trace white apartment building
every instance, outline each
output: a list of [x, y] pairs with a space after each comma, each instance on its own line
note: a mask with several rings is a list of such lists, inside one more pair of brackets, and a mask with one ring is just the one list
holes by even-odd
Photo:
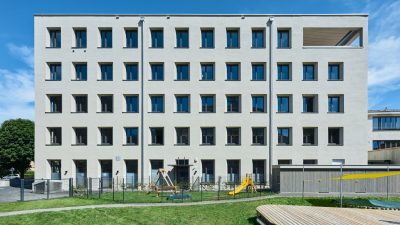
[[369, 110], [368, 117], [369, 131], [370, 129], [369, 140], [369, 151], [400, 147], [400, 110], [395, 110], [386, 109], [382, 110]]
[[368, 133], [367, 107], [368, 27], [368, 16], [361, 14], [340, 15], [35, 15], [35, 50], [36, 106], [35, 149], [36, 178], [59, 179], [74, 178], [77, 182], [89, 177], [95, 178], [117, 176], [135, 182], [149, 182], [160, 167], [169, 169], [175, 182], [198, 179], [213, 182], [221, 175], [223, 181], [240, 181], [247, 174], [252, 173], [256, 182], [268, 182], [272, 164], [316, 164], [320, 165], [343, 164], [367, 165]]

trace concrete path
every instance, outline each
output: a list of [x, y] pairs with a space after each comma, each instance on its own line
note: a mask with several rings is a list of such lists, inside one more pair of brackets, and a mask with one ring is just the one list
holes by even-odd
[[269, 196], [266, 196], [250, 198], [246, 198], [234, 200], [229, 200], [209, 201], [197, 202], [175, 203], [135, 203], [113, 204], [101, 204], [97, 205], [75, 206], [59, 208], [35, 209], [31, 210], [27, 210], [8, 212], [0, 212], [0, 217], [9, 216], [37, 213], [46, 212], [54, 212], [72, 210], [86, 209], [107, 208], [113, 208], [142, 207], [172, 207], [203, 205], [217, 204], [221, 204], [241, 202], [247, 202], [273, 198], [278, 196], [273, 195]]

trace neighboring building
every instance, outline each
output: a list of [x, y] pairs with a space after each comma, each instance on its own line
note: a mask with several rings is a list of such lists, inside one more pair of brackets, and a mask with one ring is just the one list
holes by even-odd
[[35, 148], [36, 178], [64, 179], [72, 177], [81, 183], [83, 178], [119, 176], [133, 182], [147, 182], [155, 176], [158, 168], [173, 169], [173, 179], [178, 182], [201, 178], [212, 183], [220, 175], [224, 181], [239, 181], [248, 173], [253, 173], [257, 183], [267, 181], [271, 166], [279, 164], [367, 164], [368, 133], [367, 118], [368, 15], [343, 15], [147, 15], [143, 17], [139, 15], [35, 15], [35, 59], [36, 97]]

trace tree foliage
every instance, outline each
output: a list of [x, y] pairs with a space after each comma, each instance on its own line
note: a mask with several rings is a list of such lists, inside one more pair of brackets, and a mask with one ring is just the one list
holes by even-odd
[[23, 119], [11, 119], [13, 120], [8, 120], [3, 123], [0, 128], [0, 176], [2, 175], [9, 174], [10, 168], [15, 168], [16, 171], [20, 173], [21, 178], [23, 178], [26, 171], [30, 168], [30, 164], [34, 159], [34, 122], [29, 120]]

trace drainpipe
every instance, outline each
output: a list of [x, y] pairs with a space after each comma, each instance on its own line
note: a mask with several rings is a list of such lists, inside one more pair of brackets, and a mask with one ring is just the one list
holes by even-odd
[[141, 143], [140, 142], [141, 150], [141, 184], [143, 188], [144, 182], [144, 45], [143, 36], [144, 27], [143, 29], [144, 23], [144, 17], [140, 17], [139, 24], [141, 31], [140, 30], [141, 36], [141, 66], [140, 64], [141, 70], [141, 86], [140, 103], [141, 107], [140, 109], [141, 115], [140, 113], [141, 119], [141, 123], [140, 127], [141, 127], [140, 131]]
[[268, 80], [269, 86], [269, 113], [268, 111], [269, 119], [269, 139], [268, 143], [269, 149], [268, 159], [269, 167], [269, 185], [271, 189], [272, 187], [272, 164], [273, 160], [272, 159], [273, 155], [272, 142], [273, 139], [272, 134], [272, 119], [273, 114], [272, 109], [273, 94], [272, 90], [273, 86], [272, 78], [273, 80], [272, 71], [272, 64], [273, 60], [272, 59], [273, 55], [272, 48], [273, 48], [272, 44], [272, 40], [273, 34], [272, 36], [273, 29], [273, 25], [274, 17], [269, 17], [267, 24], [269, 27], [269, 75], [270, 75]]

